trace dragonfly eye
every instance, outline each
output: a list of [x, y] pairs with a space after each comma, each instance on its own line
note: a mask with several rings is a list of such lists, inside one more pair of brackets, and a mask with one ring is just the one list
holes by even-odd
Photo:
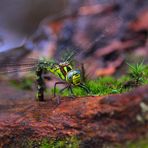
[[68, 72], [67, 76], [67, 80], [75, 85], [79, 84], [81, 81], [81, 74], [79, 70], [70, 70], [72, 71]]

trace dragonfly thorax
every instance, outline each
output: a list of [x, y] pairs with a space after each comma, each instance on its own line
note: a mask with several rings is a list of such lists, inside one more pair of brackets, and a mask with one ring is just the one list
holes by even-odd
[[74, 85], [79, 85], [81, 82], [81, 74], [80, 70], [72, 70], [67, 73], [66, 80]]

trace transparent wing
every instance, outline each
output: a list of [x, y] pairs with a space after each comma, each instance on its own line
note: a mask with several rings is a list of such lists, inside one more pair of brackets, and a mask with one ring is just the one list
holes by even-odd
[[5, 61], [0, 59], [0, 74], [5, 74], [9, 73], [22, 72], [32, 71], [35, 70], [36, 66], [38, 62], [38, 59], [28, 58], [21, 60], [16, 61], [15, 59], [11, 58], [11, 60], [7, 61], [6, 59]]

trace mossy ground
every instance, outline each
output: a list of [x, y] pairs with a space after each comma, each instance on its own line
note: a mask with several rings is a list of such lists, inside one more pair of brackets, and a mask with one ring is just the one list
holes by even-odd
[[[127, 74], [119, 78], [116, 78], [112, 76], [101, 77], [97, 79], [93, 80], [90, 80], [86, 82], [86, 86], [90, 89], [90, 94], [88, 95], [97, 95], [101, 96], [103, 95], [114, 94], [118, 93], [118, 94], [129, 91], [130, 90], [134, 88], [132, 87], [138, 87], [136, 86], [148, 84], [148, 65], [146, 65], [139, 63], [141, 64], [129, 66], [129, 70], [128, 70]], [[42, 139], [42, 140], [38, 142], [30, 141], [28, 143], [28, 147], [32, 148], [34, 146], [42, 148], [78, 148], [80, 145], [80, 140], [76, 137], [67, 137], [69, 138], [54, 140], [55, 139], [50, 140], [46, 139]], [[124, 147], [129, 148], [147, 148], [148, 146], [148, 138], [134, 142], [128, 142], [124, 144], [120, 145], [120, 144], [112, 146], [107, 145], [107, 148], [112, 148], [112, 147], [116, 148], [120, 148]], [[22, 81], [21, 85], [19, 84], [20, 88], [30, 88], [32, 87], [32, 84], [33, 82], [31, 78], [30, 82], [27, 78]], [[87, 94], [80, 88], [77, 87], [73, 90], [76, 96], [84, 96]], [[68, 91], [64, 91], [63, 96], [67, 96], [71, 95]], [[48, 95], [52, 95], [50, 94], [53, 93], [53, 89], [51, 89], [48, 93]], [[59, 90], [60, 89], [57, 89], [57, 94]], [[18, 83], [15, 83], [15, 85], [18, 84]], [[133, 69], [136, 68], [138, 69]]]
[[[46, 138], [41, 139], [43, 140], [37, 141], [32, 141], [28, 140], [22, 147], [24, 148], [24, 146], [28, 148], [79, 148], [84, 147], [83, 142], [80, 141], [80, 139], [74, 136], [73, 137], [69, 137], [61, 139], [50, 139], [50, 140]], [[121, 144], [104, 143], [102, 146], [102, 148], [147, 148], [148, 146], [148, 135], [147, 137], [132, 141], [125, 142]], [[19, 147], [21, 148], [21, 146]], [[93, 148], [93, 145], [92, 146]]]

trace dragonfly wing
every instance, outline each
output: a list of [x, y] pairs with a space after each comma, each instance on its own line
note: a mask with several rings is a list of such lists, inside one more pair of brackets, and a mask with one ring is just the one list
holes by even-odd
[[12, 73], [24, 72], [35, 71], [36, 68], [34, 67], [30, 67], [22, 68], [16, 67], [18, 68], [4, 68], [0, 69], [0, 75]]
[[31, 71], [35, 70], [36, 66], [38, 62], [38, 61], [37, 59], [27, 58], [17, 62], [18, 61], [12, 60], [13, 58], [10, 59], [13, 61], [7, 61], [9, 62], [5, 61], [5, 63], [2, 59], [2, 62], [0, 58], [0, 74], [12, 73], [19, 72], [24, 72]]

